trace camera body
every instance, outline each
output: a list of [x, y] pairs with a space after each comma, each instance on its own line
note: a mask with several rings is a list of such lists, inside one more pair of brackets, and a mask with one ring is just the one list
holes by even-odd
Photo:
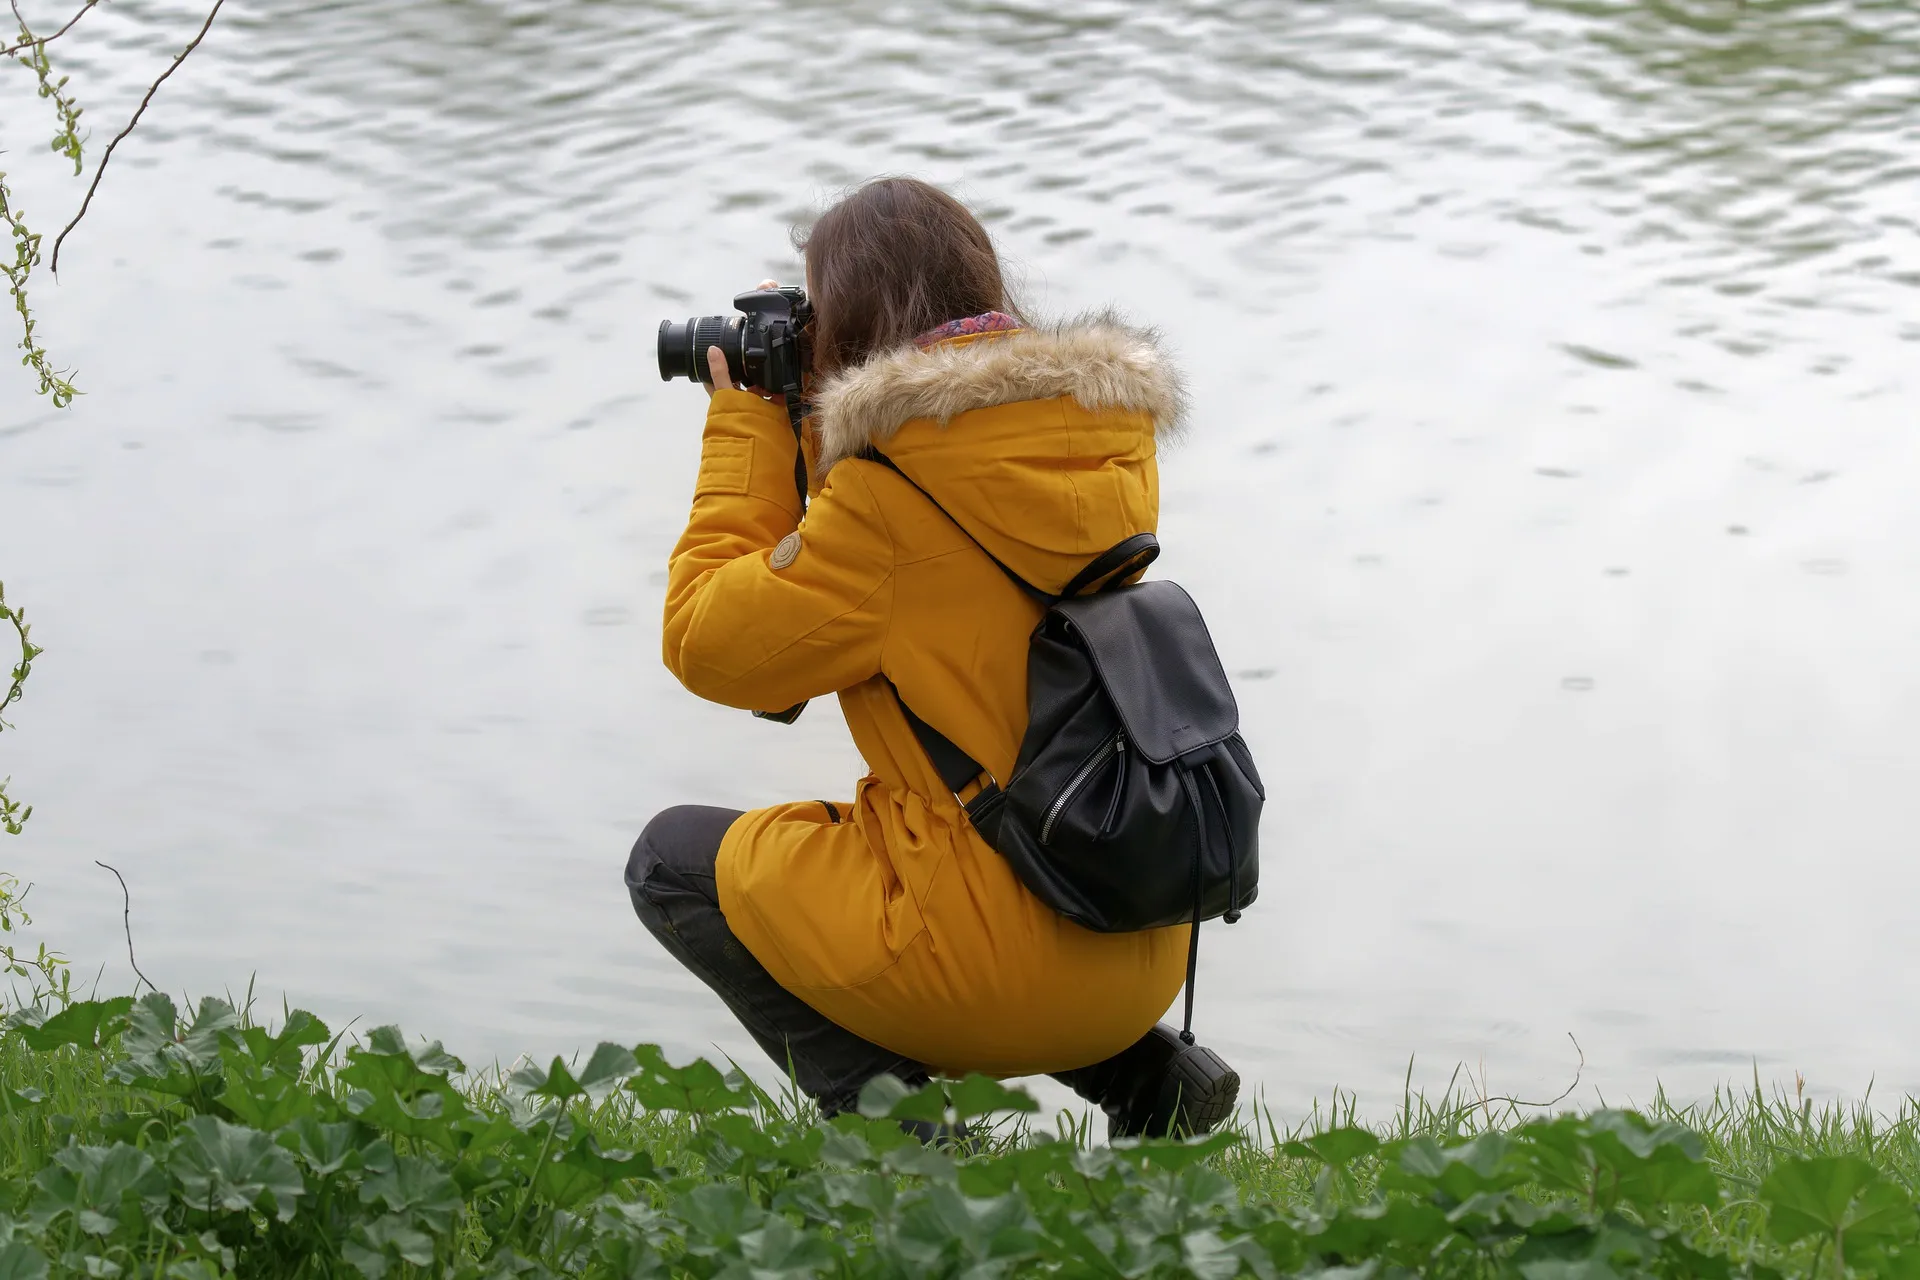
[[683, 324], [663, 320], [658, 334], [658, 360], [662, 380], [683, 377], [710, 384], [712, 377], [706, 354], [715, 345], [724, 353], [730, 377], [737, 384], [798, 397], [811, 355], [804, 338], [814, 312], [804, 289], [793, 287], [743, 292], [733, 300], [740, 317], [712, 316], [692, 318]]

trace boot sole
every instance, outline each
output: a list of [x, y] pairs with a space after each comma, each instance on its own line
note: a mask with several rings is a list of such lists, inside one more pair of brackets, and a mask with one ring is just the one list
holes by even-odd
[[1210, 1049], [1196, 1046], [1184, 1053], [1172, 1064], [1161, 1090], [1161, 1099], [1155, 1113], [1172, 1116], [1171, 1130], [1178, 1135], [1197, 1136], [1210, 1132], [1232, 1114], [1236, 1106], [1240, 1082], [1238, 1074]]
[[1210, 1132], [1233, 1113], [1237, 1100], [1241, 1077], [1212, 1050], [1194, 1045], [1166, 1065], [1151, 1111], [1144, 1116], [1109, 1113], [1109, 1140], [1125, 1137], [1197, 1136]]

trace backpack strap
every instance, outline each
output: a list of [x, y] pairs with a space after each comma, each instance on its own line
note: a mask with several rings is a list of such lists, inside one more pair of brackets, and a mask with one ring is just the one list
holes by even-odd
[[[921, 494], [1023, 592], [1048, 608], [1098, 582], [1102, 591], [1148, 566], [1160, 553], [1156, 537], [1150, 533], [1134, 534], [1095, 558], [1077, 574], [1058, 595], [1047, 593], [1025, 580], [996, 557], [916, 481], [871, 444], [856, 456], [887, 467]], [[914, 713], [889, 680], [907, 721], [945, 785], [956, 794], [988, 772], [960, 747]], [[990, 776], [986, 787], [967, 805], [970, 817], [979, 806], [990, 805], [1000, 791]]]
[[1151, 565], [1160, 555], [1160, 547], [1154, 533], [1142, 532], [1133, 535], [1100, 554], [1071, 579], [1061, 591], [1060, 598], [1072, 598], [1080, 595], [1090, 585], [1098, 583], [1097, 591], [1124, 581]]
[[870, 444], [856, 456], [883, 465], [908, 483], [965, 536], [1007, 577], [1024, 592], [1047, 607], [1082, 594], [1094, 583], [1096, 592], [1116, 585], [1151, 565], [1161, 553], [1157, 538], [1152, 532], [1136, 533], [1107, 549], [1085, 565], [1058, 593], [1048, 593], [1025, 580], [991, 552], [929, 493], [891, 459]]
[[885, 466], [909, 484], [965, 536], [1010, 580], [1026, 594], [1041, 603], [1043, 607], [1049, 607], [1061, 598], [1046, 592], [1028, 582], [995, 556], [981, 543], [929, 493], [893, 461], [870, 444], [858, 454], [859, 458]]
[[986, 771], [962, 749], [914, 713], [889, 679], [890, 685], [910, 726], [948, 789], [957, 793], [981, 776]]

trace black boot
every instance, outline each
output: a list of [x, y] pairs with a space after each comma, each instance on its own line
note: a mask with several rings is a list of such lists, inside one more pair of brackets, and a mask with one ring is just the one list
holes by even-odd
[[1099, 1104], [1109, 1119], [1109, 1140], [1125, 1137], [1195, 1136], [1208, 1133], [1234, 1112], [1240, 1082], [1238, 1074], [1211, 1049], [1183, 1043], [1175, 1029], [1160, 1023], [1128, 1049], [1105, 1062], [1057, 1076], [1089, 1101]]

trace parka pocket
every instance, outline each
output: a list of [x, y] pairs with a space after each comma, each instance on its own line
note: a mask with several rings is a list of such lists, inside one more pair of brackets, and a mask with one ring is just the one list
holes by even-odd
[[720, 437], [707, 440], [704, 445], [694, 497], [710, 495], [735, 495], [748, 493], [752, 470], [753, 439], [744, 437]]

